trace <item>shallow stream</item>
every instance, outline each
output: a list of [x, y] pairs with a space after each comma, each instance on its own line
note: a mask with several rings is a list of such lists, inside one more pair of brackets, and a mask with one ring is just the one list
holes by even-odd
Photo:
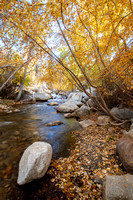
[[[17, 112], [18, 113], [0, 114], [0, 163], [0, 199], [4, 200], [6, 199], [24, 199], [18, 196], [18, 191], [13, 193], [10, 198], [8, 198], [8, 193], [12, 193], [12, 191], [18, 190], [16, 182], [17, 178], [18, 168], [18, 164], [24, 150], [31, 144], [35, 141], [41, 140], [47, 142], [51, 144], [53, 149], [53, 159], [57, 159], [60, 157], [64, 157], [69, 156], [69, 149], [73, 147], [75, 142], [72, 134], [71, 133], [72, 131], [79, 130], [80, 128], [77, 121], [73, 118], [67, 119], [60, 113], [56, 113], [56, 106], [49, 106], [48, 103], [50, 102], [39, 102], [35, 104], [20, 105], [15, 107], [21, 111]], [[60, 120], [63, 124], [55, 126], [45, 126], [46, 123], [50, 122]], [[59, 104], [63, 102], [58, 101]], [[52, 99], [48, 101], [53, 101]], [[23, 193], [21, 190], [21, 195]]]

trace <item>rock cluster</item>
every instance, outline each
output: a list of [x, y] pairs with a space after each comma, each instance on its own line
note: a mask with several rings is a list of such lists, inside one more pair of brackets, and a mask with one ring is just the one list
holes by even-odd
[[119, 158], [121, 161], [123, 166], [128, 173], [132, 173], [121, 176], [106, 176], [103, 183], [103, 200], [112, 200], [119, 199], [126, 200], [124, 199], [132, 200], [133, 198], [133, 175], [130, 174], [133, 174], [133, 111], [132, 111], [129, 109], [123, 109], [113, 108], [111, 111], [114, 115], [120, 119], [126, 120], [130, 120], [131, 122], [130, 130], [127, 132], [128, 131], [124, 131], [124, 133], [125, 137], [122, 138], [117, 142], [116, 147], [116, 151], [119, 156]]
[[[88, 104], [87, 103], [88, 99], [87, 98], [86, 105], [84, 104], [85, 102], [85, 98], [83, 94], [84, 93], [79, 92], [75, 93], [70, 93], [68, 97], [68, 100], [64, 103], [58, 106], [57, 109], [58, 112], [69, 113], [64, 115], [64, 116], [68, 118], [71, 117], [76, 117], [80, 118], [82, 116], [90, 114], [91, 107], [92, 107], [93, 103], [92, 104], [90, 99]], [[90, 103], [91, 106], [89, 106]]]

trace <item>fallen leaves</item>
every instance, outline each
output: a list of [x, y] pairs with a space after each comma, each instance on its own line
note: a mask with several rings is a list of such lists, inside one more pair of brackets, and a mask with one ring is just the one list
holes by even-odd
[[60, 158], [57, 160], [52, 162], [51, 166], [53, 167], [47, 172], [50, 174], [54, 174], [54, 178], [50, 180], [55, 183], [56, 186], [63, 190], [67, 197], [67, 199], [76, 199], [74, 200], [81, 199], [85, 200], [92, 199], [97, 199], [102, 200], [102, 182], [103, 178], [107, 175], [116, 174], [123, 174], [125, 173], [121, 167], [118, 163], [118, 160], [115, 154], [115, 144], [117, 140], [121, 137], [121, 132], [120, 128], [116, 127], [115, 128], [111, 127], [112, 132], [108, 132], [108, 126], [100, 127], [95, 125], [90, 128], [90, 127], [86, 129], [81, 132], [75, 134], [77, 140], [76, 144], [75, 149], [71, 151], [69, 158]]
[[4, 176], [4, 179], [7, 179], [9, 175], [10, 175], [12, 170], [12, 166], [10, 165], [4, 170], [2, 171], [4, 172], [2, 172]]

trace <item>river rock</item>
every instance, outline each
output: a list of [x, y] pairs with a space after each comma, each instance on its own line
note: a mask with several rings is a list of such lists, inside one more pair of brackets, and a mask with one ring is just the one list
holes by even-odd
[[79, 101], [75, 101], [75, 104], [79, 107], [83, 106], [85, 104]]
[[98, 119], [98, 125], [106, 125], [110, 123], [111, 119], [109, 116], [102, 115], [104, 116], [99, 116]]
[[73, 92], [68, 95], [68, 100], [74, 101], [78, 101], [81, 102], [82, 98], [82, 93], [80, 92]]
[[[86, 89], [87, 92], [94, 96], [96, 96], [96, 89], [91, 87], [91, 91], [90, 89]], [[82, 102], [86, 102], [91, 98], [87, 96], [85, 92], [83, 92], [82, 95]]]
[[131, 129], [128, 131], [124, 130], [123, 133], [124, 135], [130, 137], [132, 140], [133, 138], [133, 129]]
[[34, 98], [38, 101], [46, 101], [50, 99], [50, 95], [43, 92], [41, 93], [42, 92], [38, 93], [34, 93]]
[[94, 123], [90, 120], [84, 120], [78, 123], [83, 127], [81, 128], [87, 128], [88, 126], [92, 126]]
[[123, 165], [127, 172], [132, 173], [133, 173], [133, 139], [132, 139], [128, 137], [123, 137], [125, 138], [121, 138], [117, 143], [116, 146], [116, 150]]
[[50, 122], [45, 124], [45, 126], [54, 126], [63, 124], [64, 123], [58, 120], [56, 121]]
[[110, 111], [110, 113], [116, 116], [116, 114], [119, 109], [118, 107], [113, 107]]
[[32, 97], [28, 97], [30, 98], [24, 99], [23, 98], [22, 103], [25, 104], [32, 104], [36, 103], [36, 99]]
[[11, 110], [6, 110], [5, 112], [9, 114], [14, 112]]
[[58, 106], [58, 103], [56, 102], [51, 102], [49, 103], [48, 104], [48, 105], [53, 106]]
[[91, 107], [95, 107], [95, 106], [94, 102], [90, 99], [86, 102], [87, 105]]
[[14, 108], [13, 112], [17, 113], [21, 111], [19, 109], [15, 109]]
[[113, 114], [118, 118], [122, 120], [131, 120], [129, 119], [133, 118], [133, 111], [130, 109], [129, 108], [119, 109], [116, 107], [115, 107], [110, 110], [111, 114]]
[[64, 117], [68, 118], [72, 118], [73, 117], [73, 113], [66, 113], [65, 112]]
[[43, 142], [35, 142], [26, 149], [23, 154], [19, 163], [19, 170], [17, 182], [20, 185], [22, 185], [30, 182], [35, 179], [39, 179], [39, 178], [43, 177], [47, 170], [50, 164], [52, 156], [52, 148], [50, 144]]
[[70, 113], [73, 112], [79, 108], [74, 101], [70, 101], [70, 100], [60, 105], [56, 108], [58, 112]]
[[82, 102], [86, 103], [90, 98], [91, 97], [88, 97], [83, 91], [82, 96]]
[[126, 175], [116, 176], [117, 175], [107, 176], [105, 177], [103, 183], [103, 200], [133, 200], [133, 175], [127, 174]]
[[90, 110], [88, 106], [82, 105], [84, 106], [82, 106], [73, 113], [72, 114], [73, 117], [79, 117], [80, 118], [90, 114]]

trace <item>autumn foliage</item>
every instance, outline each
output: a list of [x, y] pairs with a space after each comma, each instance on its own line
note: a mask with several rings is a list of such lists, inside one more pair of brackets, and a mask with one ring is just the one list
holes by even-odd
[[[3, 0], [0, 6], [1, 29], [0, 34], [2, 46], [1, 48], [13, 48], [22, 53], [26, 50], [28, 52], [32, 44], [34, 46], [30, 55], [31, 60], [28, 64], [29, 68], [35, 64], [37, 65], [40, 72], [40, 79], [47, 82], [52, 87], [69, 89], [72, 87], [76, 87], [81, 90], [86, 92], [85, 89], [92, 86], [96, 88], [100, 98], [97, 103], [107, 110], [103, 97], [106, 96], [113, 96], [118, 90], [132, 99], [133, 81], [132, 83], [133, 71], [133, 38], [133, 6], [131, 0], [109, 0], [105, 1], [97, 0], [98, 1], [90, 0], [91, 1], [74, 0], [70, 1], [58, 0], [39, 1], [35, 0], [31, 2], [29, 1]], [[28, 53], [22, 56], [24, 61]], [[3, 63], [7, 65], [10, 60]]]

